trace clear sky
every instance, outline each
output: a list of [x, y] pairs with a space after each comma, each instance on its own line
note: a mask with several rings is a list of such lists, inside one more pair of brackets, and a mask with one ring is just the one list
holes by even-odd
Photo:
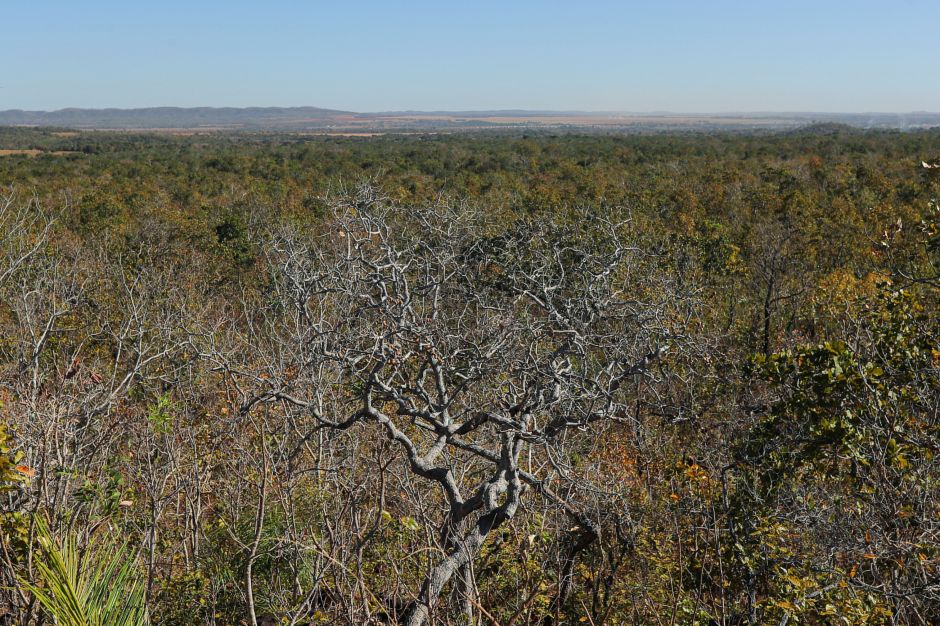
[[64, 107], [223, 106], [317, 106], [359, 111], [496, 109], [501, 108], [703, 112], [734, 111], [940, 111], [940, 0], [614, 1], [477, 1], [173, 0], [0, 0], [0, 108], [55, 109]]

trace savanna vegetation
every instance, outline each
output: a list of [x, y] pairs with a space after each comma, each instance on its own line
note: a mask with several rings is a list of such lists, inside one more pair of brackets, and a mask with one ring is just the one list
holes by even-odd
[[795, 133], [621, 136], [473, 134], [353, 138], [255, 134], [156, 135], [0, 128], [0, 251], [0, 624], [428, 624], [553, 625], [936, 624], [940, 616], [940, 172], [940, 132], [862, 132], [824, 125]]

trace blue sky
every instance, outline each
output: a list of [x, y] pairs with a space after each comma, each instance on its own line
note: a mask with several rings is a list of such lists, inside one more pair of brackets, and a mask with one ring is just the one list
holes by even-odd
[[830, 1], [630, 1], [532, 2], [317, 1], [163, 0], [0, 0], [0, 108], [53, 109], [65, 107], [218, 106], [318, 106], [359, 111], [497, 109], [502, 108], [704, 112], [729, 111], [940, 111], [940, 0]]

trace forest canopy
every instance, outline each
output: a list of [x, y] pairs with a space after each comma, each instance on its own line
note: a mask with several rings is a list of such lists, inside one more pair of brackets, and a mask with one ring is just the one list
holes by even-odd
[[860, 131], [825, 125], [786, 133], [595, 135], [496, 132], [348, 137], [263, 133], [120, 133], [0, 127], [0, 624], [81, 623], [171, 624], [932, 624], [940, 613], [940, 169], [940, 132]]

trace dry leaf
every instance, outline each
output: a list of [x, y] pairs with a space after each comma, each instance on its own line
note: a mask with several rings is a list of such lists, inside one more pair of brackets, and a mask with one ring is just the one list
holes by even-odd
[[27, 476], [32, 477], [36, 475], [36, 470], [26, 465], [15, 465], [15, 470]]

